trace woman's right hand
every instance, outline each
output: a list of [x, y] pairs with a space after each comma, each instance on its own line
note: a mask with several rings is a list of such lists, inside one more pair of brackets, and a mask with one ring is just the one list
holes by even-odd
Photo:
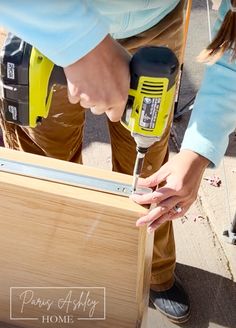
[[104, 40], [86, 55], [74, 63], [64, 68], [68, 86], [68, 96], [71, 103], [76, 103], [80, 102], [81, 106], [85, 108], [90, 108], [93, 113], [97, 115], [101, 114], [105, 112], [111, 121], [119, 121], [123, 113], [127, 101], [130, 84], [129, 64], [131, 56], [122, 46], [109, 35], [107, 35]]

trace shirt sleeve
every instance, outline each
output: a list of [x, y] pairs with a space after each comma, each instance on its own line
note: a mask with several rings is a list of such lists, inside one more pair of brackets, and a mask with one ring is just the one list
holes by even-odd
[[188, 127], [185, 134], [181, 149], [188, 149], [200, 154], [210, 160], [214, 166], [218, 166], [226, 150], [229, 139], [229, 134], [235, 129], [236, 115], [236, 63], [230, 63], [229, 54], [225, 54], [223, 58], [215, 64], [206, 68], [203, 80], [195, 102], [194, 107]]
[[39, 1], [17, 0], [9, 0], [5, 1], [0, 1], [0, 24], [19, 37], [23, 39], [27, 42], [33, 45], [41, 52], [56, 64], [64, 67], [76, 61], [85, 55], [98, 45], [105, 37], [108, 33], [109, 29], [108, 21], [91, 5], [89, 1], [67, 0], [47, 1], [43, 0]]
[[[218, 166], [225, 153], [229, 140], [229, 134], [235, 129], [236, 123], [236, 61], [231, 61], [231, 55], [228, 51], [218, 62], [211, 66], [206, 66], [204, 77], [195, 101], [193, 110], [182, 144], [181, 149], [188, 149], [200, 154], [211, 161], [212, 165], [210, 166]], [[215, 34], [220, 27], [225, 15], [229, 9], [229, 5], [226, 1], [222, 1], [219, 11], [218, 19], [214, 27], [213, 33]]]

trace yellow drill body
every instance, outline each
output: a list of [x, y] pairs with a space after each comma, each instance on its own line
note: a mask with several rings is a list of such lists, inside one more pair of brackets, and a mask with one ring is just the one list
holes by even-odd
[[164, 133], [172, 112], [176, 89], [176, 79], [179, 65], [176, 57], [170, 49], [163, 47], [149, 47], [142, 48], [140, 52], [136, 53], [132, 59], [130, 67], [131, 79], [131, 86], [127, 104], [121, 122], [131, 133], [137, 145], [137, 156], [133, 174], [133, 189], [135, 192], [138, 179], [141, 172], [144, 159], [149, 147], [157, 141], [160, 141]]

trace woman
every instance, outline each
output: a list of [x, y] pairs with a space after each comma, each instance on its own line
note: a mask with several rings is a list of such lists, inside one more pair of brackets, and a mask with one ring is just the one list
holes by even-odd
[[[236, 0], [222, 0], [220, 5], [218, 18], [214, 27], [215, 37], [209, 46], [199, 56], [200, 61], [208, 63], [200, 89], [196, 98], [193, 111], [184, 138], [180, 152], [174, 156], [155, 173], [146, 179], [140, 180], [139, 184], [146, 187], [153, 187], [157, 189], [150, 195], [133, 195], [132, 199], [140, 204], [156, 204], [156, 207], [151, 210], [147, 216], [140, 218], [137, 222], [138, 227], [147, 223], [149, 231], [153, 231], [162, 223], [183, 216], [195, 200], [205, 168], [209, 165], [213, 167], [218, 165], [226, 150], [228, 142], [228, 135], [235, 129], [236, 113], [236, 47], [235, 43], [236, 39]], [[164, 187], [158, 188], [159, 183], [165, 183]]]

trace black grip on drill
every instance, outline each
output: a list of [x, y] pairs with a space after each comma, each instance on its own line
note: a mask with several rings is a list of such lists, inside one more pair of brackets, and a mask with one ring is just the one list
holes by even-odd
[[60, 66], [54, 65], [49, 81], [49, 90], [55, 84], [66, 86], [67, 84], [66, 75], [65, 77], [64, 69]]
[[168, 88], [169, 89], [174, 85], [176, 77], [178, 72], [179, 64], [178, 60], [176, 56], [172, 50], [166, 47], [147, 46], [149, 47], [144, 47], [139, 49], [134, 55], [131, 60], [130, 65], [131, 85], [131, 89], [137, 89], [139, 81], [139, 76], [158, 77], [162, 78], [167, 77], [169, 81]]

